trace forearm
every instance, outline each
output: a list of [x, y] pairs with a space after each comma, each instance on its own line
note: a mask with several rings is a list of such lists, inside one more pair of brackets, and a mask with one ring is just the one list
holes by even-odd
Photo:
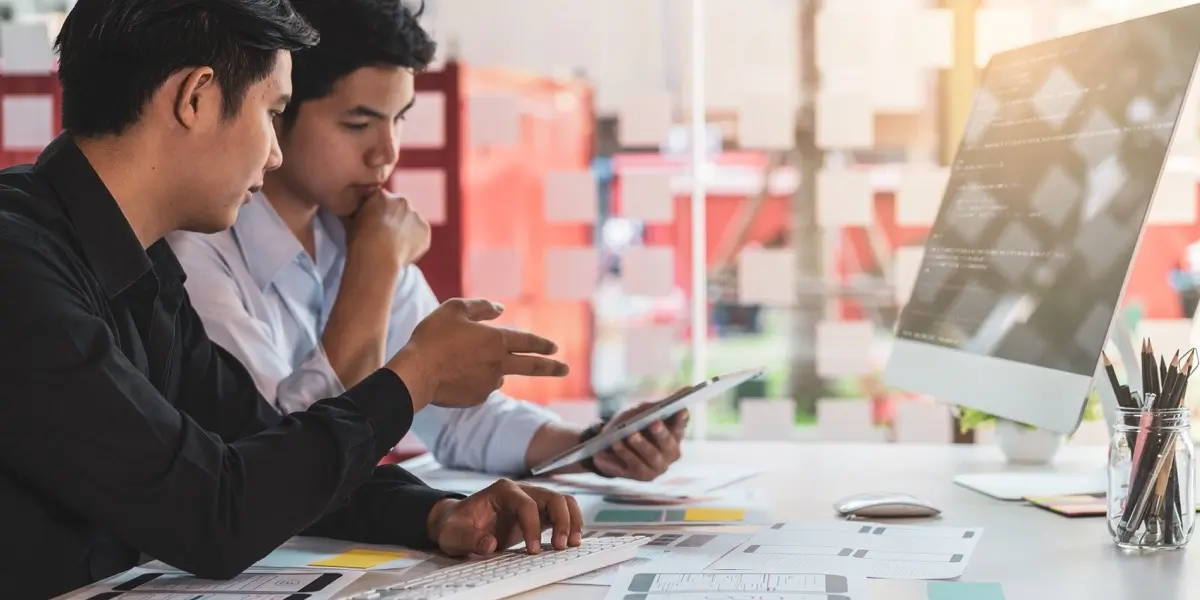
[[463, 495], [432, 489], [395, 464], [376, 468], [371, 478], [355, 491], [344, 504], [331, 510], [320, 520], [302, 533], [308, 535], [366, 543], [396, 545], [418, 549], [430, 549], [437, 546], [430, 532], [434, 529], [435, 521], [444, 508]]
[[322, 344], [330, 363], [345, 386], [352, 386], [382, 366], [387, 361], [386, 344], [389, 318], [397, 282], [403, 265], [390, 257], [351, 252], [346, 262], [345, 270], [338, 294], [322, 337]]
[[[531, 440], [526, 452], [526, 468], [532, 468], [557, 456], [568, 449], [578, 445], [583, 428], [565, 423], [549, 422], [538, 429]], [[582, 466], [576, 463], [553, 472], [557, 473], [574, 473], [583, 472]]]

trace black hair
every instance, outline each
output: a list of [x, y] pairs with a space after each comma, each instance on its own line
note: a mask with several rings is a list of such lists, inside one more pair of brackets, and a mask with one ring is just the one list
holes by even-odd
[[319, 36], [286, 0], [79, 0], [67, 17], [54, 45], [59, 54], [59, 78], [62, 88], [62, 125], [66, 131], [81, 138], [120, 134], [136, 123], [144, 108], [167, 79], [183, 68], [202, 66], [211, 67], [222, 92], [222, 113], [225, 118], [237, 116], [249, 87], [265, 79], [275, 67], [278, 51], [292, 51], [316, 45]]
[[437, 44], [420, 25], [419, 19], [424, 10], [424, 3], [415, 12], [401, 0], [292, 0], [296, 10], [317, 29], [322, 39], [319, 45], [296, 52], [293, 56], [293, 97], [282, 117], [286, 128], [293, 124], [303, 103], [329, 96], [338, 81], [363, 67], [382, 65], [405, 67], [417, 73], [425, 70], [433, 60]]

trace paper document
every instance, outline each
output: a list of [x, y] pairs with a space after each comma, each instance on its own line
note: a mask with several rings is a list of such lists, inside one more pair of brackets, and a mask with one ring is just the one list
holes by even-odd
[[950, 579], [962, 576], [983, 530], [944, 527], [878, 524], [835, 521], [780, 523], [757, 533], [745, 544], [711, 564], [708, 569], [761, 572], [817, 572], [859, 577], [894, 579]]
[[684, 501], [662, 502], [636, 500], [613, 502], [608, 498], [592, 497], [596, 500], [584, 503], [582, 496], [577, 497], [584, 513], [585, 525], [605, 528], [641, 526], [698, 525], [765, 525], [773, 522], [763, 499], [753, 490], [727, 490], [714, 498], [689, 499]]
[[339, 593], [363, 574], [355, 572], [336, 572], [273, 570], [250, 570], [229, 580], [206, 580], [178, 571], [158, 571], [136, 568], [80, 590], [71, 600], [225, 600], [235, 598], [242, 600], [331, 600]]
[[641, 495], [684, 498], [702, 496], [756, 476], [762, 473], [764, 469], [751, 467], [706, 467], [698, 465], [676, 464], [668, 469], [664, 474], [649, 482], [607, 479], [591, 473], [579, 473], [556, 475], [551, 479], [556, 483], [585, 490], [614, 495]]
[[[761, 474], [764, 469], [752, 467], [705, 467], [697, 465], [676, 464], [652, 482], [605, 478], [589, 473], [566, 474], [523, 480], [527, 483], [562, 493], [584, 493], [606, 495], [687, 498], [707, 495]], [[469, 494], [477, 492], [500, 480], [499, 476], [476, 472], [451, 469], [441, 466], [429, 453], [403, 462], [399, 465], [433, 487], [442, 490]]]
[[1030, 496], [1048, 496], [1103, 493], [1107, 490], [1107, 473], [1103, 470], [1092, 472], [1076, 473], [1042, 472], [1008, 472], [969, 474], [959, 475], [953, 478], [954, 483], [1001, 500], [1017, 501]]
[[640, 547], [636, 558], [569, 579], [563, 582], [567, 584], [606, 586], [612, 585], [620, 569], [656, 564], [669, 555], [671, 568], [680, 570], [695, 571], [703, 570], [712, 562], [746, 542], [750, 538], [750, 534], [727, 534], [696, 532], [684, 530], [657, 532], [652, 533], [627, 530], [590, 529], [584, 531], [583, 538], [604, 537], [619, 537], [641, 535], [653, 535], [651, 541]]
[[658, 572], [654, 570], [622, 569], [605, 600], [703, 600], [711, 598], [735, 598], [739, 600], [867, 600], [867, 580], [834, 575], [799, 573], [724, 573], [702, 572]]
[[322, 538], [298, 537], [290, 540], [254, 565], [255, 568], [291, 569], [296, 568], [324, 568], [366, 570], [380, 570], [403, 569], [416, 565], [428, 558], [427, 554], [394, 547], [367, 545]]
[[217, 593], [202, 593], [198, 594], [187, 592], [182, 593], [134, 592], [101, 592], [97, 593], [89, 592], [90, 595], [79, 596], [70, 600], [310, 600], [317, 597], [302, 593], [293, 594], [289, 593], [271, 594]]

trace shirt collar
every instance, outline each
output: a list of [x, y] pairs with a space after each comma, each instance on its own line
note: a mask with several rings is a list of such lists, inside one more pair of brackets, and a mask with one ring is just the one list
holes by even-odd
[[[260, 289], [265, 290], [274, 280], [281, 270], [305, 254], [305, 250], [270, 203], [261, 192], [254, 195], [250, 203], [240, 209], [238, 218], [233, 228], [233, 233], [241, 249], [249, 271]], [[324, 231], [333, 243], [333, 256], [320, 256], [317, 263], [327, 269], [330, 261], [344, 254], [346, 246], [346, 235], [344, 227], [337, 217], [325, 209], [320, 209], [316, 215]]]
[[64, 133], [44, 149], [34, 167], [55, 190], [85, 258], [110, 299], [120, 294], [152, 270], [161, 276], [183, 279], [184, 271], [164, 240], [158, 241], [147, 250], [143, 248], [116, 201], [71, 136]]

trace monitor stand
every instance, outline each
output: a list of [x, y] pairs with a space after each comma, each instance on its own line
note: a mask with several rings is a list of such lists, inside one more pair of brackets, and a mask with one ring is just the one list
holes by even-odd
[[[1000, 500], [1018, 501], [1028, 497], [1037, 497], [1088, 494], [1105, 494], [1107, 489], [1107, 466], [1101, 462], [1097, 468], [1070, 472], [1052, 467], [1037, 471], [1011, 471], [991, 473], [964, 474], [953, 478], [954, 483]], [[1115, 429], [1118, 404], [1102, 362], [1098, 362], [1094, 379], [1110, 438]], [[1141, 364], [1133, 346], [1131, 334], [1123, 319], [1117, 317], [1111, 330], [1110, 341], [1116, 348], [1124, 365], [1134, 365]], [[1130, 378], [1130, 385], [1140, 392], [1140, 378]]]

